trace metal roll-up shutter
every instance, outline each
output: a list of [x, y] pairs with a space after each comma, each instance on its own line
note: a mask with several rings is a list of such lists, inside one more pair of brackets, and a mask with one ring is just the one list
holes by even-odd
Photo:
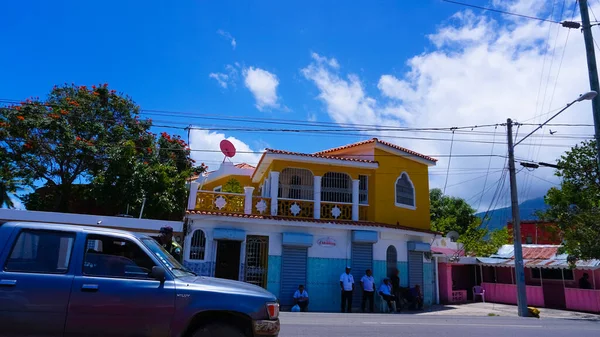
[[353, 275], [355, 283], [355, 290], [353, 294], [353, 307], [360, 307], [362, 296], [362, 291], [360, 287], [360, 279], [364, 276], [367, 269], [372, 269], [373, 261], [373, 243], [352, 243], [351, 252], [352, 269], [351, 274]]
[[411, 288], [418, 284], [422, 287], [420, 288], [423, 289], [423, 253], [415, 251], [409, 251], [408, 254], [409, 281], [409, 285]]
[[[283, 246], [282, 251], [282, 261], [280, 297], [280, 303], [282, 307], [289, 307], [293, 306], [293, 296], [299, 285], [302, 284], [306, 287], [307, 269], [307, 257], [308, 247]], [[310, 296], [311, 289], [306, 289]]]

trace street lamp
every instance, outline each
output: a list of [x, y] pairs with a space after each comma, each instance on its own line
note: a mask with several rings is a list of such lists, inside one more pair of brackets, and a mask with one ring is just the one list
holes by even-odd
[[515, 268], [517, 291], [517, 295], [518, 315], [522, 317], [528, 316], [524, 266], [522, 252], [522, 246], [520, 230], [520, 219], [514, 156], [514, 147], [530, 136], [572, 105], [578, 102], [593, 99], [598, 94], [594, 90], [581, 95], [558, 112], [546, 121], [513, 145], [512, 127], [513, 123], [511, 119], [507, 119], [508, 155], [511, 195], [511, 205], [513, 221], [513, 238], [514, 246]]

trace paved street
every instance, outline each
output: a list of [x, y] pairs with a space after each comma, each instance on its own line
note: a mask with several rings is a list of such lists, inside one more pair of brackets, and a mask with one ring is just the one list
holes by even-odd
[[547, 337], [570, 337], [574, 335], [585, 336], [600, 336], [600, 321], [596, 320], [541, 318], [543, 319], [495, 316], [497, 317], [477, 316], [464, 317], [447, 315], [397, 314], [342, 314], [308, 313], [290, 313], [286, 312], [281, 314], [282, 327], [280, 337], [350, 337], [383, 336], [422, 337], [462, 337], [473, 334], [488, 337], [542, 336]]

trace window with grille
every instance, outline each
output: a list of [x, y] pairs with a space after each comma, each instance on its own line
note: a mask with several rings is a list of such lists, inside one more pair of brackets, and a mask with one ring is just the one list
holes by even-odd
[[415, 194], [414, 187], [407, 174], [403, 172], [400, 177], [397, 179], [395, 187], [395, 194], [396, 205], [402, 207], [402, 206], [415, 207]]
[[336, 172], [329, 172], [324, 174], [322, 178], [321, 200], [325, 202], [335, 202], [352, 203], [352, 179], [348, 174]]
[[368, 204], [368, 176], [364, 175], [359, 175], [359, 204]]
[[191, 241], [189, 257], [190, 255], [190, 260], [204, 260], [205, 256], [206, 238], [205, 234], [202, 230], [198, 229], [194, 231]]
[[279, 187], [278, 196], [282, 198], [304, 200], [314, 200], [314, 178], [312, 172], [306, 169], [292, 168], [287, 168], [281, 171], [279, 179]]

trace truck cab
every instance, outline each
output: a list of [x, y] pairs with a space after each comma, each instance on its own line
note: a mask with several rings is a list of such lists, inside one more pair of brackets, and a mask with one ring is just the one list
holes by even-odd
[[31, 223], [5, 223], [0, 226], [0, 324], [0, 336], [157, 336], [191, 336], [196, 337], [219, 336], [245, 337], [256, 336], [277, 336], [279, 332], [279, 305], [276, 297], [262, 288], [241, 282], [198, 276], [184, 267], [167, 252], [151, 237], [113, 229], [67, 225]]

